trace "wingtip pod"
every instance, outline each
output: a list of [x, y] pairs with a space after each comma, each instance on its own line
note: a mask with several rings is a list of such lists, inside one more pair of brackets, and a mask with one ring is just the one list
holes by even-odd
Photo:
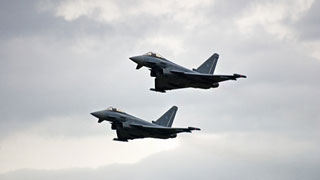
[[190, 131], [195, 130], [196, 130], [200, 131], [201, 129], [200, 128], [192, 127], [188, 127], [188, 128]]
[[112, 140], [122, 142], [128, 142], [128, 140], [126, 139], [121, 139], [115, 138]]
[[152, 88], [150, 88], [150, 91], [160, 92], [161, 93], [166, 93], [166, 91], [164, 90]]
[[247, 76], [246, 75], [236, 74], [236, 73], [232, 75], [236, 78], [247, 78]]

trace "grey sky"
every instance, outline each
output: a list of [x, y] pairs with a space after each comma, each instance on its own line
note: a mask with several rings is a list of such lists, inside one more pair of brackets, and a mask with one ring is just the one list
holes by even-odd
[[[0, 179], [81, 179], [114, 179], [120, 174], [119, 180], [133, 177], [129, 173], [123, 174], [123, 168], [128, 169], [139, 178], [167, 179], [169, 175], [191, 179], [232, 179], [236, 178], [249, 179], [316, 179], [319, 175], [320, 156], [319, 139], [320, 116], [318, 111], [320, 106], [320, 84], [317, 80], [320, 68], [319, 11], [319, 1], [305, 0], [285, 1], [231, 1], [211, 0], [192, 1], [120, 1], [84, 0], [34, 1], [2, 1], [0, 8], [0, 100]], [[152, 50], [181, 65], [191, 68], [198, 66], [215, 51], [221, 55], [215, 73], [223, 74], [242, 73], [249, 77], [233, 82], [223, 82], [218, 89], [204, 90], [189, 89], [170, 91], [164, 95], [147, 90], [155, 84], [146, 69], [135, 71], [135, 64], [127, 58]], [[182, 135], [173, 140], [139, 140], [124, 144], [111, 141], [115, 135], [108, 124], [97, 124], [95, 119], [88, 113], [110, 106], [115, 106], [129, 113], [150, 121], [155, 119], [173, 105], [180, 107], [173, 126], [201, 126], [202, 132]], [[158, 171], [171, 173], [153, 176]]]

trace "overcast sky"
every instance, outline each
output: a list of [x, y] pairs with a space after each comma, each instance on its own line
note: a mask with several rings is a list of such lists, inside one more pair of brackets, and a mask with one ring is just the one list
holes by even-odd
[[[173, 0], [150, 1], [146, 0], [57, 0], [31, 0], [27, 1], [1, 0], [0, 5], [0, 180], [85, 179], [232, 179], [277, 179], [281, 180], [304, 179], [319, 179], [320, 175], [320, 75], [320, 1], [314, 0], [187, 0], [183, 1]], [[154, 79], [150, 77], [147, 69], [134, 70], [136, 65], [128, 57], [142, 54], [150, 51], [156, 52], [180, 65], [190, 68], [197, 67], [215, 52], [221, 55], [216, 70], [216, 74], [245, 74], [249, 78], [221, 83], [219, 88], [210, 90], [188, 89], [169, 91], [165, 94], [149, 91], [154, 85]], [[203, 130], [189, 134], [179, 134], [177, 138], [168, 140], [142, 139], [124, 143], [112, 141], [116, 135], [107, 122], [100, 124], [89, 113], [112, 106], [149, 121], [155, 120], [174, 104], [179, 107], [173, 126], [180, 127], [196, 126]]]

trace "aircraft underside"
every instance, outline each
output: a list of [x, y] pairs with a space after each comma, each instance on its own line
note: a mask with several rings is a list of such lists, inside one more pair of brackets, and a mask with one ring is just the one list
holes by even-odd
[[167, 134], [151, 133], [147, 131], [132, 129], [128, 129], [122, 128], [116, 130], [117, 136], [118, 137], [113, 140], [122, 141], [126, 141], [135, 139], [148, 138], [152, 138], [165, 139], [174, 138], [178, 135], [174, 134]]
[[203, 89], [216, 88], [219, 86], [219, 83], [203, 81], [204, 82], [195, 81], [187, 79], [182, 77], [176, 76], [172, 76], [168, 77], [164, 76], [159, 76], [155, 78], [155, 89], [150, 89], [152, 90], [161, 92], [165, 92], [166, 90], [170, 90], [184, 88], [199, 88]]

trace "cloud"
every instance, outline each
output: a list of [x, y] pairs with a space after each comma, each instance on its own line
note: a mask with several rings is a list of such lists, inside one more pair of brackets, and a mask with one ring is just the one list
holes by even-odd
[[[131, 143], [119, 143], [111, 140], [115, 134], [110, 135], [102, 134], [85, 136], [80, 138], [76, 136], [52, 136], [52, 134], [42, 135], [34, 132], [43, 131], [49, 129], [43, 125], [38, 125], [31, 130], [13, 134], [1, 142], [0, 151], [0, 158], [2, 163], [0, 165], [0, 173], [4, 173], [10, 171], [14, 171], [18, 169], [44, 169], [49, 170], [73, 168], [95, 168], [117, 163], [128, 163], [133, 164], [145, 157], [163, 151], [173, 149], [178, 146], [179, 142], [175, 141], [158, 141], [150, 139], [130, 142]], [[104, 133], [106, 127], [102, 128], [96, 130]], [[60, 131], [59, 126], [55, 126], [55, 132]], [[54, 130], [48, 130], [52, 132]]]
[[[244, 178], [260, 177], [266, 179], [292, 179], [296, 177], [311, 179], [317, 175], [319, 142], [319, 100], [319, 84], [315, 80], [319, 72], [318, 41], [316, 34], [312, 33], [317, 25], [317, 8], [319, 4], [315, 1], [266, 2], [254, 1], [191, 1], [187, 3], [176, 1], [160, 1], [156, 3], [147, 1], [66, 1], [34, 1], [26, 3], [12, 1], [3, 3], [1, 20], [0, 65], [0, 115], [0, 149], [2, 157], [0, 171], [4, 172], [10, 169], [15, 172], [3, 174], [0, 179], [23, 177], [49, 179], [59, 176], [70, 179], [83, 177], [98, 178], [112, 177], [127, 178], [122, 169], [143, 178], [151, 178], [160, 171], [169, 172], [156, 176], [163, 179], [180, 175], [186, 178], [234, 179], [234, 174]], [[147, 69], [135, 70], [135, 64], [127, 58], [150, 51], [156, 51], [172, 61], [189, 68], [197, 67], [214, 52], [220, 53], [220, 57], [216, 71], [217, 74], [245, 73], [249, 78], [233, 82], [225, 82], [217, 89], [204, 90], [186, 89], [160, 94], [148, 91], [155, 85]], [[171, 141], [151, 140], [134, 141], [127, 144], [119, 144], [110, 140], [115, 136], [108, 124], [97, 124], [90, 112], [111, 106], [117, 107], [131, 114], [149, 121], [156, 119], [172, 105], [177, 105], [179, 110], [174, 123], [176, 127], [194, 126], [202, 128], [200, 133], [183, 135]], [[131, 165], [109, 164], [126, 162], [130, 159]], [[132, 148], [138, 153], [130, 156]], [[31, 169], [15, 171], [21, 168]]]
[[299, 0], [289, 3], [286, 1], [282, 1], [272, 2], [274, 1], [252, 3], [248, 11], [245, 11], [242, 16], [242, 17], [237, 20], [237, 23], [241, 32], [249, 34], [255, 29], [260, 29], [255, 27], [260, 26], [267, 32], [276, 36], [280, 38], [295, 38], [293, 33], [290, 27], [288, 27], [291, 23], [296, 21], [300, 19], [304, 12], [308, 10], [312, 6], [313, 0]]
[[[320, 65], [303, 52], [299, 43], [284, 42], [267, 34], [263, 36], [255, 35], [248, 39], [237, 32], [233, 17], [228, 17], [223, 20], [231, 23], [225, 23], [217, 17], [222, 13], [218, 11], [212, 19], [206, 28], [197, 31], [186, 27], [164, 26], [170, 24], [167, 19], [158, 21], [145, 29], [139, 26], [148, 24], [154, 17], [140, 21], [138, 27], [129, 22], [123, 27], [116, 23], [93, 30], [84, 28], [83, 23], [88, 23], [88, 19], [82, 17], [67, 23], [73, 28], [65, 27], [73, 36], [66, 34], [60, 37], [60, 30], [55, 30], [48, 34], [37, 32], [20, 37], [12, 38], [1, 43], [3, 61], [1, 61], [2, 105], [1, 113], [6, 121], [2, 121], [3, 127], [2, 133], [9, 133], [17, 127], [26, 128], [47, 119], [55, 117], [76, 117], [80, 115], [90, 118], [88, 115], [91, 111], [111, 105], [117, 106], [129, 112], [135, 113], [147, 119], [155, 119], [154, 113], [160, 114], [173, 104], [180, 106], [180, 117], [182, 121], [175, 121], [184, 125], [188, 122], [207, 126], [211, 130], [216, 130], [219, 124], [212, 125], [211, 117], [218, 119], [235, 119], [224, 125], [238, 129], [244, 127], [251, 129], [258, 114], [265, 116], [258, 127], [272, 126], [269, 119], [283, 117], [284, 122], [283, 127], [293, 118], [306, 117], [316, 112], [317, 102], [307, 103], [313, 96], [317, 95], [318, 84], [314, 83], [312, 77], [316, 76]], [[247, 74], [249, 78], [238, 82], [226, 82], [218, 89], [208, 91], [194, 90], [183, 90], [166, 93], [166, 99], [147, 90], [153, 86], [153, 79], [147, 77], [149, 73], [145, 68], [137, 73], [134, 69], [135, 64], [128, 60], [129, 56], [156, 49], [164, 56], [180, 64], [190, 68], [198, 66], [215, 51], [221, 54], [216, 73], [230, 73], [237, 72]], [[217, 113], [202, 115], [193, 118], [200, 120], [192, 120], [191, 109], [195, 109], [194, 104], [201, 106], [206, 104], [202, 111], [210, 113], [212, 105]], [[229, 115], [228, 107], [233, 107], [233, 113], [240, 115], [243, 123]], [[195, 8], [199, 13], [206, 3], [184, 7]], [[285, 107], [286, 111], [280, 112], [278, 106]], [[54, 26], [62, 21], [53, 20]], [[149, 102], [159, 102], [151, 107]], [[303, 92], [308, 92], [309, 96], [302, 96]], [[269, 115], [262, 107], [268, 107]], [[56, 18], [51, 13], [50, 21]], [[146, 113], [145, 108], [153, 113]], [[257, 112], [243, 114], [243, 112]], [[276, 111], [280, 114], [271, 114]], [[291, 112], [293, 108], [298, 111]], [[18, 108], [20, 113], [15, 113]], [[221, 2], [213, 5], [221, 5]], [[73, 126], [71, 123], [65, 126]], [[183, 32], [178, 34], [179, 29]], [[198, 97], [193, 96], [196, 92]], [[282, 99], [281, 103], [276, 101]]]
[[162, 179], [175, 178], [192, 179], [196, 178], [207, 179], [217, 178], [224, 179], [231, 179], [238, 178], [245, 179], [250, 178], [271, 179], [291, 179], [303, 177], [309, 179], [316, 179], [319, 174], [316, 170], [317, 164], [319, 164], [319, 155], [317, 151], [319, 144], [313, 144], [313, 142], [303, 141], [299, 141], [295, 139], [290, 139], [276, 135], [260, 133], [234, 133], [230, 134], [212, 134], [188, 136], [180, 137], [180, 147], [155, 154], [144, 159], [134, 164], [115, 164], [93, 169], [76, 168], [60, 170], [22, 170], [0, 175], [1, 179], [20, 179], [24, 178], [31, 179], [39, 179], [43, 178], [50, 179], [54, 178], [67, 179], [73, 179], [81, 177], [83, 179], [101, 179], [107, 177], [111, 179], [127, 179], [133, 176], [142, 179]]
[[162, 1], [152, 2], [143, 0], [137, 1], [127, 1], [126, 3], [115, 1], [106, 1], [98, 0], [90, 1], [82, 0], [78, 1], [72, 0], [68, 0], [60, 3], [56, 9], [56, 15], [59, 17], [63, 17], [65, 20], [70, 21], [76, 20], [82, 16], [86, 16], [96, 21], [103, 23], [108, 23], [123, 22], [127, 20], [131, 16], [136, 16], [141, 17], [141, 16], [164, 17], [169, 17], [173, 20], [181, 23], [183, 22], [190, 26], [194, 23], [199, 23], [205, 21], [205, 17], [199, 12], [196, 10], [204, 8], [208, 5], [212, 4], [212, 2], [207, 0], [203, 0], [199, 1], [189, 0], [183, 3], [180, 1]]
[[308, 11], [304, 12], [301, 16], [301, 17], [297, 22], [293, 24], [293, 28], [298, 36], [300, 40], [307, 41], [318, 41], [319, 39], [319, 33], [317, 33], [317, 29], [318, 29], [320, 25], [318, 21], [316, 20], [318, 19], [320, 15], [318, 11], [316, 10], [318, 9], [320, 5], [319, 1], [314, 1], [312, 5]]

